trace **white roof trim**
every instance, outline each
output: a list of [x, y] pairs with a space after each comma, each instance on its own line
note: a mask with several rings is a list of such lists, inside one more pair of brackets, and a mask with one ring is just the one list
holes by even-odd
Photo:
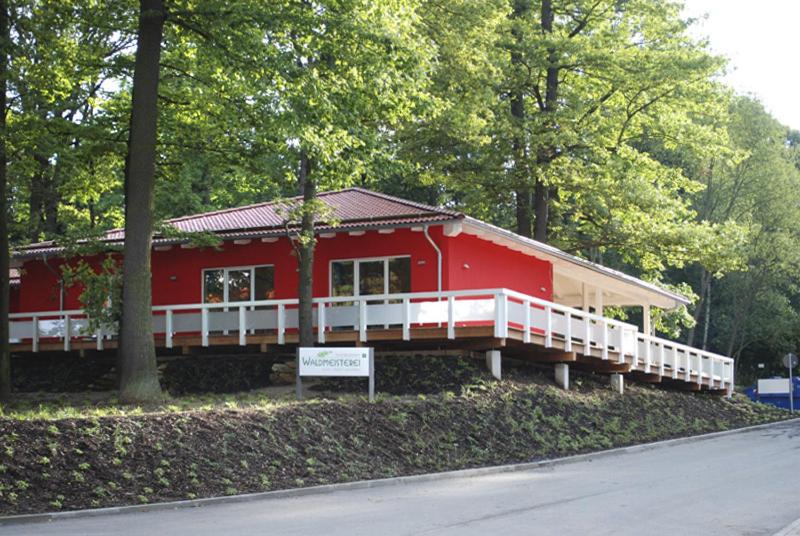
[[[567, 253], [559, 249], [471, 217], [464, 217], [463, 232], [474, 235], [517, 251], [521, 251], [553, 263], [554, 279], [556, 274], [585, 282], [590, 285], [602, 287], [604, 291], [616, 292], [631, 298], [631, 302], [625, 305], [637, 305], [648, 303], [653, 306], [669, 309], [691, 302], [684, 296], [664, 289], [656, 285]], [[610, 306], [613, 302], [607, 302]]]

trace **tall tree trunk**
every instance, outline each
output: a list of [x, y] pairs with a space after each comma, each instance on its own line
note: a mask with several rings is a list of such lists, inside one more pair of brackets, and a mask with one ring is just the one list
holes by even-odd
[[687, 346], [693, 346], [697, 328], [700, 322], [700, 318], [704, 309], [706, 302], [707, 287], [710, 283], [710, 274], [704, 269], [702, 269], [700, 279], [700, 289], [698, 302], [693, 313], [693, 317], [695, 325], [688, 330], [686, 341]]
[[6, 127], [6, 94], [10, 39], [10, 32], [6, 0], [0, 0], [0, 387], [0, 400], [7, 400], [11, 394], [9, 322], [10, 305], [9, 296], [9, 241], [7, 217], [7, 182]]
[[[521, 80], [516, 79], [516, 71], [523, 67], [523, 58], [519, 49], [523, 44], [523, 35], [518, 27], [512, 27], [513, 47], [510, 56], [511, 64], [515, 74], [511, 93], [510, 106], [513, 133], [512, 140], [513, 162], [513, 176], [515, 187], [517, 233], [523, 236], [530, 237], [532, 233], [532, 208], [531, 191], [529, 185], [530, 175], [527, 163], [528, 145], [526, 141], [524, 119], [525, 121], [524, 93]], [[530, 0], [514, 0], [512, 15], [512, 20], [518, 21], [526, 16], [530, 9]]]
[[[556, 195], [555, 188], [547, 185], [543, 179], [541, 167], [549, 164], [557, 155], [556, 147], [541, 147], [537, 155], [537, 165], [540, 169], [536, 176], [535, 189], [535, 217], [534, 238], [538, 241], [546, 243], [548, 239], [548, 230], [550, 218], [550, 199]], [[556, 49], [551, 47], [547, 49], [548, 55], [548, 65], [546, 70], [544, 103], [541, 110], [545, 115], [545, 126], [554, 131], [557, 127], [553, 116], [558, 106], [559, 77], [560, 68], [558, 55]], [[541, 23], [542, 33], [547, 36], [553, 33], [553, 25], [555, 18], [551, 0], [542, 0], [541, 9]]]
[[304, 205], [302, 214], [299, 245], [298, 250], [299, 276], [298, 298], [299, 346], [304, 347], [310, 347], [314, 345], [313, 327], [313, 268], [315, 244], [314, 211], [311, 204], [316, 197], [316, 187], [315, 180], [311, 172], [311, 163], [305, 151], [301, 156], [298, 174], [298, 181]]
[[157, 125], [157, 103], [160, 51], [165, 14], [162, 0], [141, 0], [140, 7], [137, 48], [134, 74], [126, 182], [126, 206], [123, 278], [122, 320], [120, 333], [121, 341], [119, 352], [120, 386], [120, 399], [125, 403], [158, 401], [162, 398], [157, 369], [151, 317], [152, 313], [151, 256]]
[[29, 214], [28, 237], [31, 242], [38, 242], [42, 237], [44, 217], [43, 216], [43, 211], [45, 183], [49, 166], [49, 162], [46, 156], [36, 152], [33, 156], [37, 164], [36, 172], [31, 177], [29, 192]]
[[711, 316], [711, 308], [712, 304], [711, 297], [711, 280], [709, 276], [709, 280], [707, 285], [706, 300], [703, 335], [702, 344], [701, 349], [705, 351], [708, 349], [708, 341], [710, 324]]

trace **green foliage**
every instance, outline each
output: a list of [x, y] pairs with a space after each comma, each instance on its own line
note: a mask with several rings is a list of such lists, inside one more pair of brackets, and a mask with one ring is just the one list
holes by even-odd
[[100, 330], [110, 333], [116, 333], [118, 328], [121, 315], [122, 281], [121, 267], [118, 257], [110, 254], [105, 257], [97, 268], [82, 258], [75, 263], [62, 265], [62, 275], [66, 287], [76, 286], [81, 289], [79, 296], [82, 309], [87, 313], [88, 323], [85, 328], [86, 334], [93, 334]]

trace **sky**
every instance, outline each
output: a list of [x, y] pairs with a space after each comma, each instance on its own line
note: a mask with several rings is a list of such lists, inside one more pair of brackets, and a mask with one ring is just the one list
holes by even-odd
[[729, 63], [724, 80], [739, 92], [755, 95], [778, 120], [794, 129], [800, 130], [800, 0], [685, 0], [685, 16], [700, 17], [707, 13], [707, 18], [698, 22], [693, 32], [696, 36], [708, 38], [713, 52], [728, 58]]

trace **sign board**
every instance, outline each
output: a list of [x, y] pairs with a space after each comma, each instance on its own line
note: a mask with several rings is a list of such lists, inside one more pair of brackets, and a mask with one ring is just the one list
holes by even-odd
[[793, 353], [788, 353], [783, 357], [782, 361], [784, 366], [788, 368], [794, 368], [798, 366], [798, 356]]
[[789, 394], [790, 390], [790, 380], [787, 378], [779, 378], [777, 379], [759, 379], [757, 388], [759, 395], [774, 394]]
[[329, 347], [325, 348], [299, 347], [297, 351], [296, 384], [296, 395], [298, 400], [302, 400], [302, 377], [368, 377], [369, 401], [374, 401], [374, 349], [362, 347]]
[[332, 347], [328, 348], [298, 348], [298, 372], [300, 376], [364, 377], [370, 377], [370, 357], [372, 353], [372, 348], [354, 347], [343, 348]]

